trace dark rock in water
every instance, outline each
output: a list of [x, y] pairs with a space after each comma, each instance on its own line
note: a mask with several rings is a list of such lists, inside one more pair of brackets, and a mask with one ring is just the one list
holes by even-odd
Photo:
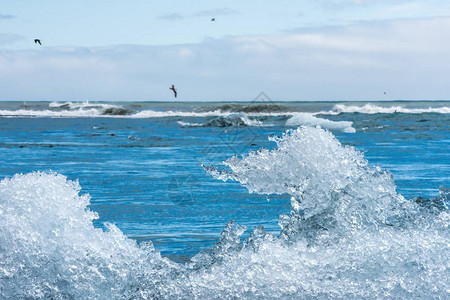
[[131, 111], [126, 109], [115, 107], [111, 108], [108, 108], [103, 110], [102, 114], [105, 115], [128, 115], [134, 113]]
[[284, 107], [283, 106], [271, 103], [254, 103], [245, 105], [241, 104], [225, 104], [217, 108], [222, 111], [239, 112], [251, 113], [268, 112], [266, 113], [285, 111]]
[[205, 124], [202, 126], [207, 127], [221, 127], [242, 126], [248, 126], [248, 125], [240, 116], [236, 115], [229, 115], [231, 116], [224, 117], [220, 117], [213, 119], [209, 121]]

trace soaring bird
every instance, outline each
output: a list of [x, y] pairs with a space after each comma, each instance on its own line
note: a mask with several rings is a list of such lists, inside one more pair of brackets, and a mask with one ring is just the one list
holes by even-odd
[[172, 83], [172, 85], [169, 89], [173, 91], [174, 93], [175, 99], [177, 96], [177, 90], [176, 90], [174, 85]]
[[40, 45], [42, 45], [40, 40], [39, 39], [35, 39], [34, 41], [37, 45], [37, 43]]

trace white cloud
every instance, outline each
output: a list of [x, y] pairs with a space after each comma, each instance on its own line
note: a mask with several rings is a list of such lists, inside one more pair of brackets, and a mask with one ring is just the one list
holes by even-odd
[[2, 100], [87, 100], [170, 100], [172, 96], [168, 91], [168, 85], [174, 83], [179, 90], [180, 100], [251, 100], [262, 89], [275, 100], [365, 100], [382, 98], [382, 93], [387, 90], [390, 96], [400, 99], [448, 99], [450, 90], [448, 84], [450, 77], [450, 33], [445, 29], [450, 28], [450, 18], [410, 20], [370, 23], [344, 28], [305, 31], [283, 35], [231, 37], [207, 40], [202, 43], [166, 46], [149, 46], [127, 45], [103, 48], [41, 48], [31, 51], [0, 51], [0, 86]]

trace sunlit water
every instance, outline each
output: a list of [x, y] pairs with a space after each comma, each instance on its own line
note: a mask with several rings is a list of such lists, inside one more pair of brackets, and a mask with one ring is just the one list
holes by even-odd
[[5, 102], [0, 105], [1, 184], [0, 188], [0, 293], [4, 298], [103, 299], [144, 299], [309, 298], [446, 298], [450, 296], [449, 268], [448, 191], [450, 180], [450, 102], [318, 103], [277, 103], [266, 101], [240, 104], [220, 103], [90, 103]]

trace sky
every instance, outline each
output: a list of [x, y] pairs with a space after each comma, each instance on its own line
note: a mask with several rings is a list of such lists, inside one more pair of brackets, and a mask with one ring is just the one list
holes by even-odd
[[[17, 0], [0, 2], [0, 100], [33, 101], [158, 101], [175, 100], [169, 88], [174, 83], [180, 101], [251, 101], [262, 91], [275, 101], [410, 100], [450, 100], [450, 0], [351, 0], [205, 1], [83, 0]], [[33, 39], [40, 39], [42, 45], [35, 44]]]

